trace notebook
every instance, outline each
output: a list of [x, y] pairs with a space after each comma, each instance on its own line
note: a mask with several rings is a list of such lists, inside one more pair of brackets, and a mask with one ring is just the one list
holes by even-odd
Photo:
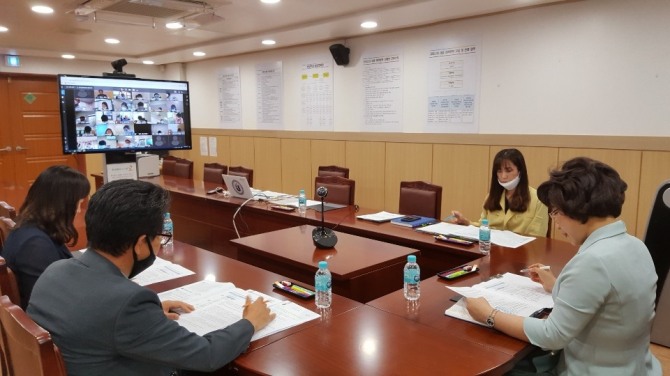
[[222, 177], [227, 189], [231, 196], [240, 198], [245, 199], [249, 199], [253, 198], [254, 194], [246, 178], [241, 176], [237, 176], [222, 174]]
[[392, 219], [391, 222], [392, 224], [407, 227], [414, 228], [431, 224], [438, 222], [435, 218], [424, 217], [420, 216], [404, 216], [404, 217]]

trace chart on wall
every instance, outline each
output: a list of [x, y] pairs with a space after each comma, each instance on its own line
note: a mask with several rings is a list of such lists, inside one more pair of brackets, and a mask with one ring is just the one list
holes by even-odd
[[282, 62], [279, 61], [271, 63], [256, 64], [256, 121], [258, 129], [266, 129], [279, 130], [283, 129], [283, 77]]
[[301, 129], [315, 131], [334, 131], [333, 110], [333, 70], [332, 59], [323, 58], [301, 64], [300, 79], [301, 111]]
[[429, 50], [427, 68], [427, 115], [426, 132], [435, 133], [477, 133], [479, 129], [478, 114], [480, 95], [480, 79], [481, 65], [480, 48], [475, 42], [451, 47], [440, 47]]
[[367, 56], [363, 57], [364, 111], [364, 131], [389, 132], [402, 132], [402, 118], [403, 114], [402, 107], [402, 80], [403, 68], [401, 54], [386, 54], [374, 56]]
[[222, 68], [218, 73], [218, 87], [219, 109], [219, 125], [223, 128], [233, 129], [242, 127], [241, 114], [241, 83], [239, 66]]

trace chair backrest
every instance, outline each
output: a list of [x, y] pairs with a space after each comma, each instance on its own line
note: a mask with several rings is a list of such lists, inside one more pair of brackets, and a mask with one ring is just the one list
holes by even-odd
[[16, 277], [12, 270], [6, 264], [6, 260], [0, 256], [0, 295], [5, 295], [15, 304], [21, 306], [21, 300], [17, 282]]
[[338, 176], [346, 178], [349, 178], [349, 168], [336, 166], [334, 165], [328, 166], [319, 166], [317, 176]]
[[8, 375], [66, 376], [64, 361], [57, 347], [52, 341], [49, 332], [38, 325], [18, 306], [12, 303], [7, 296], [0, 296], [0, 320], [2, 327], [2, 349], [7, 361]]
[[441, 217], [441, 209], [442, 187], [421, 181], [404, 181], [400, 183], [399, 214], [412, 215], [416, 215], [438, 219]]
[[2, 216], [0, 216], [0, 251], [1, 251], [4, 245], [4, 243], [8, 236], [10, 231], [14, 228], [15, 224], [15, 223], [12, 219]]
[[183, 178], [192, 179], [193, 177], [193, 161], [185, 159], [180, 159], [176, 161], [175, 170], [175, 176]]
[[250, 187], [254, 187], [253, 180], [253, 169], [249, 169], [241, 166], [231, 166], [228, 170], [228, 175], [238, 176], [242, 176], [246, 178], [248, 182]]
[[167, 155], [163, 159], [161, 171], [162, 175], [175, 176], [175, 169], [178, 158], [171, 156]]
[[355, 201], [355, 181], [353, 180], [338, 176], [317, 176], [315, 179], [314, 199], [320, 201], [321, 198], [316, 194], [318, 187], [322, 186], [328, 189], [328, 194], [324, 200], [327, 202], [344, 205], [354, 205]]
[[662, 292], [665, 280], [670, 269], [670, 238], [667, 237], [668, 225], [670, 222], [670, 179], [661, 184], [653, 201], [647, 225], [644, 242], [649, 250], [655, 266], [658, 279], [656, 292], [657, 296], [656, 300], [657, 304]]
[[219, 184], [222, 184], [223, 180], [222, 178], [222, 174], [227, 174], [227, 170], [228, 170], [227, 166], [217, 163], [205, 163], [204, 166], [203, 181], [211, 182]]
[[15, 220], [16, 218], [16, 212], [15, 208], [10, 205], [6, 202], [4, 201], [0, 201], [0, 216], [8, 218]]

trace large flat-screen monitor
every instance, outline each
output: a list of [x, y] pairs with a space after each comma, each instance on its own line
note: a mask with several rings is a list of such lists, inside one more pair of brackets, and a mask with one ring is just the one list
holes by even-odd
[[143, 151], [192, 149], [189, 92], [189, 82], [127, 78], [110, 76], [100, 77], [62, 74], [58, 75], [63, 149], [64, 154], [79, 153], [104, 153], [118, 151], [130, 152]]

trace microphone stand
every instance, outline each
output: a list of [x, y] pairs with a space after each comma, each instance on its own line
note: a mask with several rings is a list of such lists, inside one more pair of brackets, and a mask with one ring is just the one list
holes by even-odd
[[325, 224], [325, 207], [324, 200], [328, 193], [326, 187], [321, 187], [317, 190], [317, 194], [321, 199], [321, 228], [315, 228], [312, 232], [312, 237], [314, 245], [318, 248], [323, 249], [327, 249], [334, 248], [337, 242], [337, 237], [335, 233], [330, 229], [326, 229]]

